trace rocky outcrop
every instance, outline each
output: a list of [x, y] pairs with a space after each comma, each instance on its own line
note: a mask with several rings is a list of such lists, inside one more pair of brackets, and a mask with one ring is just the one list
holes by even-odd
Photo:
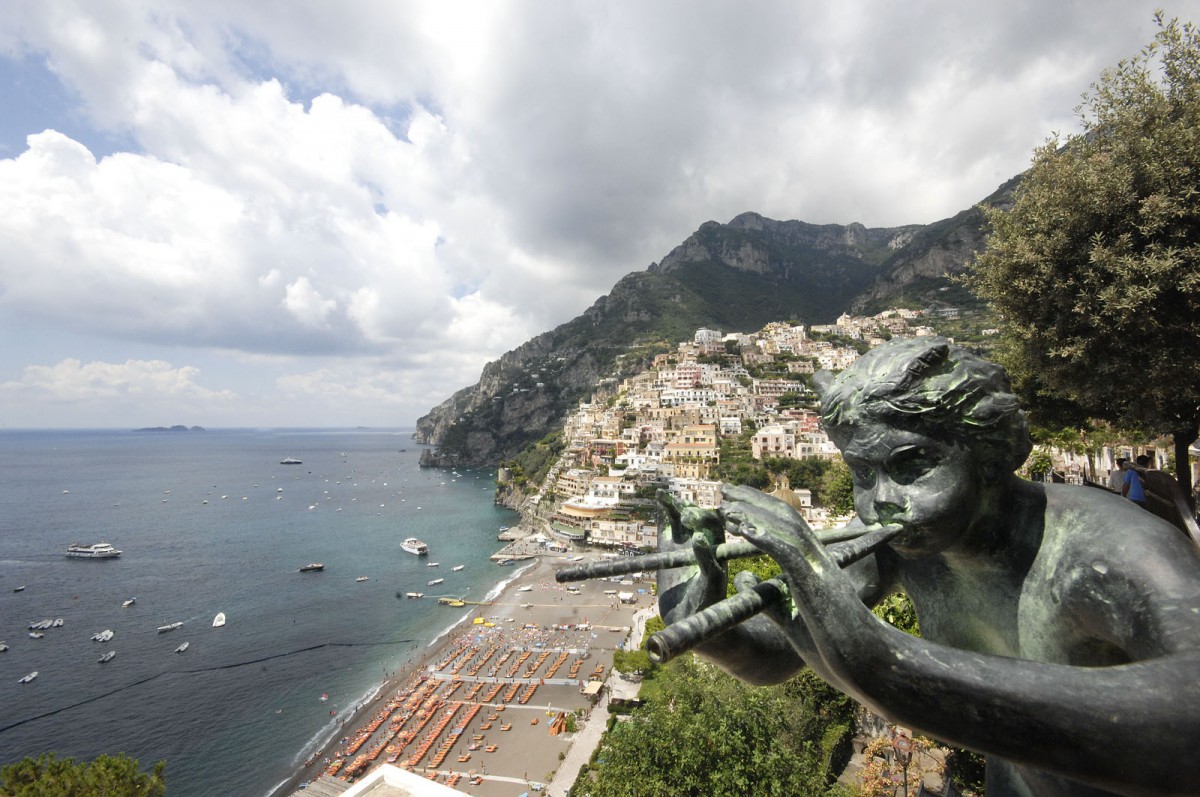
[[[454, 394], [417, 421], [416, 439], [437, 449], [422, 456], [422, 464], [433, 466], [496, 465], [558, 426], [579, 401], [613, 389], [617, 379], [638, 369], [653, 352], [666, 350], [704, 326], [730, 331], [753, 331], [772, 321], [830, 323], [845, 311], [874, 312], [900, 300], [910, 306], [924, 306], [951, 296], [972, 298], [950, 278], [963, 270], [985, 242], [983, 214], [975, 207], [934, 224], [871, 229], [859, 223], [816, 225], [794, 220], [776, 221], [748, 211], [723, 224], [710, 220], [657, 263], [625, 277], [577, 318], [516, 348], [484, 367], [479, 382]], [[983, 201], [1000, 205], [1010, 201], [1016, 177]]]

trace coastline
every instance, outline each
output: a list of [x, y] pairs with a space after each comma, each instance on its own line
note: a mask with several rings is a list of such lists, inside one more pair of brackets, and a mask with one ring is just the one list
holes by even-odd
[[[501, 579], [481, 601], [445, 610], [457, 614], [411, 661], [366, 694], [309, 759], [268, 793], [267, 797], [290, 795], [322, 776], [364, 775], [387, 760], [436, 779], [466, 793], [494, 797], [516, 794], [533, 785], [576, 775], [557, 772], [577, 738], [586, 736], [593, 745], [598, 735], [582, 733], [596, 699], [582, 694], [582, 688], [590, 679], [606, 680], [611, 672], [613, 651], [630, 640], [636, 611], [655, 605], [648, 584], [633, 604], [623, 604], [615, 597], [615, 584], [602, 581], [564, 585], [554, 582], [554, 571], [570, 563], [566, 554], [545, 552], [518, 562], [512, 575]], [[550, 732], [574, 723], [580, 733]], [[583, 561], [602, 558], [599, 553], [588, 553]]]

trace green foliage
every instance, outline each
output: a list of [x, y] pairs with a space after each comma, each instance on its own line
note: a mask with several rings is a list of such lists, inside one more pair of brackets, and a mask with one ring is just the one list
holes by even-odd
[[853, 478], [846, 463], [840, 459], [830, 460], [827, 468], [822, 477], [820, 493], [823, 505], [833, 513], [840, 515], [846, 515], [854, 512]]
[[565, 445], [561, 429], [551, 432], [535, 442], [527, 446], [511, 459], [503, 463], [511, 469], [514, 475], [514, 481], [521, 484], [527, 481], [535, 485], [541, 484], [549, 470], [557, 460]]
[[572, 794], [588, 793], [594, 797], [643, 797], [647, 795], [763, 795], [796, 796], [824, 794], [831, 779], [835, 752], [842, 744], [850, 730], [850, 711], [843, 696], [832, 697], [805, 680], [774, 687], [750, 687], [710, 666], [686, 656], [666, 666], [663, 691], [657, 699], [614, 725], [602, 741], [586, 779], [577, 782]]
[[915, 609], [906, 593], [898, 592], [886, 597], [874, 607], [873, 612], [887, 623], [913, 636], [920, 636], [919, 623]]
[[1025, 469], [1031, 478], [1038, 480], [1042, 479], [1051, 472], [1053, 464], [1050, 454], [1044, 450], [1039, 448], [1032, 451], [1025, 464]]
[[35, 759], [29, 757], [0, 769], [0, 797], [132, 797], [159, 797], [165, 793], [165, 782], [162, 777], [165, 761], [156, 762], [151, 772], [139, 772], [137, 760], [119, 754], [115, 756], [101, 755], [91, 762], [76, 763], [73, 758], [59, 759], [52, 753], [45, 753]]
[[[1078, 109], [1084, 131], [1061, 142], [1056, 136], [1035, 151], [1032, 166], [1017, 189], [1011, 210], [983, 209], [991, 226], [987, 250], [977, 258], [968, 283], [1004, 318], [1002, 358], [1033, 414], [1073, 421], [1092, 416], [1154, 436], [1173, 435], [1177, 453], [1196, 437], [1200, 428], [1200, 189], [1200, 34], [1192, 25], [1158, 19], [1159, 33], [1140, 54], [1103, 72]], [[1182, 486], [1190, 488], [1190, 472], [1182, 465], [1176, 470]]]

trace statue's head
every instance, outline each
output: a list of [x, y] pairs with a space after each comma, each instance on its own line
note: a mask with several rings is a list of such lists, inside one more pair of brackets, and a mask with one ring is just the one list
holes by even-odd
[[1013, 472], [1023, 464], [1032, 447], [1025, 418], [1003, 368], [941, 338], [930, 336], [893, 341], [871, 350], [839, 374], [818, 380], [822, 397], [821, 410], [826, 431], [839, 446], [858, 428], [876, 425], [900, 428], [943, 440], [954, 440], [975, 452], [993, 479]]
[[993, 511], [993, 500], [1032, 448], [1025, 420], [1001, 366], [981, 359], [941, 338], [925, 337], [888, 343], [871, 351], [835, 377], [819, 380], [825, 430], [842, 451], [853, 476], [855, 509], [865, 524], [899, 523], [906, 531], [890, 545], [904, 556], [927, 556], [952, 546]]

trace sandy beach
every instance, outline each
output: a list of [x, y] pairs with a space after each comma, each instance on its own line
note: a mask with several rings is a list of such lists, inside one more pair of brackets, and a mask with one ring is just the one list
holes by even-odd
[[[582, 731], [595, 701], [581, 692], [590, 680], [608, 680], [614, 651], [630, 638], [635, 612], [653, 604], [648, 582], [622, 586], [606, 581], [561, 585], [554, 581], [555, 570], [573, 564], [565, 555], [540, 556], [493, 601], [445, 607], [447, 622], [457, 616], [463, 619], [451, 632], [423, 650], [420, 660], [391, 678], [377, 698], [346, 722], [346, 735], [332, 743], [274, 794], [288, 795], [323, 776], [353, 781], [388, 761], [469, 794], [485, 797], [515, 797], [539, 784], [549, 784], [579, 734], [566, 732], [572, 721]], [[635, 604], [620, 604], [616, 588], [636, 593]], [[599, 554], [586, 554], [584, 562], [600, 558]], [[594, 745], [595, 733], [585, 734]]]

